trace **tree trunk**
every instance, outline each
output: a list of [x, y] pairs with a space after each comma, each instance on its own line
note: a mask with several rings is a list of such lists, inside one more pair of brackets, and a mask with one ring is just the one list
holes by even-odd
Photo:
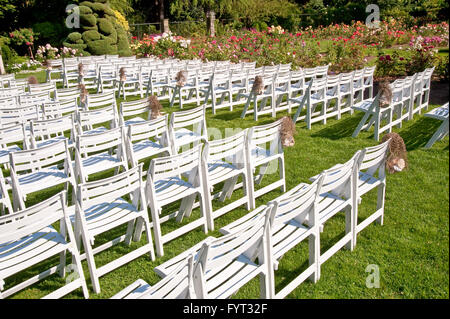
[[209, 8], [208, 7], [206, 15], [207, 27], [207, 32], [209, 36], [214, 37], [215, 35], [215, 12]]
[[169, 30], [165, 30], [164, 21], [165, 16], [164, 15], [164, 0], [158, 0], [159, 4], [159, 15], [160, 27], [160, 31], [161, 33], [166, 32]]
[[1, 51], [0, 54], [0, 73], [1, 75], [6, 74], [5, 68], [4, 66]]

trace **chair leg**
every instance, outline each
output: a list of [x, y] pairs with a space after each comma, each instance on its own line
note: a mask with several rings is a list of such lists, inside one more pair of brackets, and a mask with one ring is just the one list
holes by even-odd
[[378, 186], [377, 205], [377, 211], [380, 210], [382, 211], [381, 216], [375, 221], [381, 225], [383, 225], [384, 219], [384, 210], [385, 196], [385, 192], [386, 186], [385, 182], [383, 183], [382, 183]]
[[345, 225], [346, 223], [345, 230], [345, 235], [349, 234], [350, 232], [352, 235], [350, 241], [344, 246], [351, 251], [353, 251], [354, 247], [353, 232], [354, 226], [353, 228], [354, 218], [353, 220], [354, 214], [353, 209], [353, 205], [349, 205], [345, 210]]
[[[318, 231], [317, 227], [313, 226], [317, 229], [316, 230], [313, 234], [309, 236], [309, 264], [310, 266], [319, 264], [319, 238]], [[316, 269], [312, 275], [308, 278], [311, 282], [315, 283], [319, 280], [318, 276], [317, 267]]]
[[99, 278], [97, 274], [96, 264], [95, 263], [94, 256], [90, 240], [85, 232], [82, 232], [84, 247], [85, 247], [86, 257], [88, 264], [88, 266], [92, 283], [94, 292], [98, 295], [100, 293], [100, 289]]

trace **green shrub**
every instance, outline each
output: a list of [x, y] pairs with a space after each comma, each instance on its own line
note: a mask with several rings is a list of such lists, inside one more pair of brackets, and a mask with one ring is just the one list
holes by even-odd
[[106, 5], [102, 3], [91, 3], [90, 8], [96, 13], [102, 16], [104, 15], [106, 9]]
[[63, 42], [63, 45], [67, 47], [79, 50], [83, 50], [87, 48], [87, 44], [76, 44], [65, 42]]
[[45, 44], [48, 43], [56, 45], [59, 45], [64, 36], [65, 31], [63, 25], [58, 22], [54, 22], [46, 21], [44, 22], [37, 23], [32, 26], [33, 31], [39, 36], [39, 43]]
[[111, 35], [115, 30], [113, 24], [107, 19], [103, 18], [99, 18], [98, 20], [98, 24], [99, 32], [100, 32], [106, 35]]
[[81, 5], [80, 4], [79, 9], [80, 15], [85, 15], [92, 14], [93, 12], [91, 8], [87, 6]]
[[7, 45], [5, 44], [1, 44], [1, 52], [3, 61], [5, 65], [9, 64], [17, 55], [17, 53]]
[[91, 27], [85, 26], [83, 26], [80, 28], [84, 31], [88, 31], [93, 30], [98, 31], [98, 26], [96, 25]]
[[80, 21], [81, 25], [85, 26], [90, 27], [96, 26], [97, 20], [93, 14], [89, 14], [87, 15], [80, 15]]
[[112, 45], [112, 43], [110, 39], [106, 38], [107, 39], [102, 39], [94, 41], [88, 42], [87, 43], [87, 47], [88, 51], [94, 55], [115, 54], [117, 53], [117, 45]]
[[118, 54], [121, 56], [128, 56], [132, 55], [132, 53], [130, 49], [127, 36], [120, 33], [118, 33], [118, 45], [117, 43], [118, 50]]
[[82, 35], [83, 39], [85, 43], [92, 41], [100, 40], [100, 33], [94, 30], [89, 30], [91, 31], [85, 31]]
[[78, 32], [73, 32], [71, 33], [67, 36], [67, 38], [68, 40], [73, 43], [77, 43], [77, 41], [78, 41], [82, 38], [82, 34]]

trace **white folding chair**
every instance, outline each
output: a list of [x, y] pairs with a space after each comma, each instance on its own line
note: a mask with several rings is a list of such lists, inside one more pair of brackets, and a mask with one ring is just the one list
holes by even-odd
[[379, 91], [374, 99], [370, 99], [359, 102], [353, 105], [352, 108], [355, 110], [360, 111], [365, 113], [363, 117], [360, 121], [352, 135], [352, 137], [357, 137], [360, 131], [364, 130], [368, 131], [373, 124], [374, 126], [374, 138], [377, 142], [381, 133], [386, 131], [391, 132], [394, 125], [398, 123], [398, 119], [393, 121], [393, 104], [385, 107], [380, 107], [379, 103], [380, 93]]
[[435, 69], [435, 67], [431, 67], [433, 68], [428, 68], [424, 70], [424, 75], [422, 79], [423, 83], [422, 88], [422, 95], [420, 101], [420, 109], [424, 109], [422, 108], [428, 109], [429, 103], [431, 84], [431, 78], [433, 73]]
[[81, 106], [88, 110], [93, 110], [97, 108], [103, 108], [107, 106], [112, 106], [117, 109], [116, 99], [114, 93], [115, 92], [107, 91], [109, 92], [94, 94], [88, 94], [86, 97], [86, 104]]
[[77, 117], [78, 126], [77, 126], [79, 134], [94, 134], [106, 132], [109, 129], [113, 129], [119, 127], [119, 117], [115, 106], [111, 105], [103, 108], [86, 111], [82, 110], [79, 110], [76, 115]]
[[129, 159], [134, 167], [136, 166], [140, 160], [163, 154], [172, 155], [172, 150], [169, 138], [169, 134], [167, 125], [168, 121], [168, 116], [167, 115], [157, 118], [157, 119], [129, 125], [127, 131], [127, 137], [128, 141], [126, 145], [128, 149]]
[[5, 209], [8, 209], [8, 213], [12, 213], [14, 211], [13, 210], [9, 196], [8, 189], [7, 189], [5, 181], [2, 170], [0, 168], [0, 216], [4, 214], [5, 214]]
[[[350, 160], [343, 164], [338, 164], [333, 167], [322, 172], [323, 178], [319, 192], [319, 196], [317, 204], [318, 220], [320, 229], [319, 233], [323, 231], [324, 225], [330, 219], [341, 211], [345, 211], [345, 233], [343, 237], [339, 239], [336, 243], [325, 252], [320, 252], [320, 239], [318, 247], [319, 260], [317, 267], [316, 280], [320, 279], [320, 273], [321, 265], [344, 246], [350, 250], [354, 250], [354, 209], [356, 193], [358, 168], [358, 161], [360, 154], [359, 150]], [[316, 176], [309, 179], [313, 181], [320, 177]]]
[[79, 87], [72, 87], [74, 88], [60, 89], [56, 89], [56, 93], [55, 100], [60, 101], [72, 100], [76, 98], [78, 103], [78, 99], [80, 98], [81, 91]]
[[123, 130], [122, 128], [116, 128], [100, 133], [81, 135], [77, 135], [75, 154], [75, 172], [82, 182], [86, 182], [90, 175], [108, 170], [114, 168], [116, 175], [122, 166], [126, 171], [128, 168], [128, 163], [126, 147], [125, 145], [126, 141]]
[[368, 99], [372, 99], [373, 97], [373, 80], [376, 67], [377, 66], [373, 66], [369, 67], [365, 67], [363, 73], [363, 81], [362, 85], [363, 89], [363, 99], [365, 99], [365, 92], [368, 91]]
[[25, 202], [28, 194], [33, 193], [59, 185], [64, 184], [65, 190], [68, 189], [69, 184], [76, 188], [76, 182], [67, 140], [62, 140], [40, 148], [18, 151], [9, 154], [11, 170], [11, 179], [13, 198], [13, 203], [16, 210], [26, 208]]
[[[151, 115], [151, 111], [149, 108], [149, 102], [147, 98], [138, 100], [126, 102], [127, 101], [121, 102], [119, 112], [119, 124], [127, 126], [133, 124], [144, 122], [150, 120]], [[136, 116], [138, 115], [145, 115], [143, 116]]]
[[424, 116], [432, 118], [443, 121], [439, 128], [436, 131], [430, 139], [425, 146], [425, 148], [431, 148], [433, 144], [437, 141], [439, 141], [449, 134], [449, 104], [447, 101], [447, 103], [440, 107], [436, 108], [429, 112], [425, 114], [424, 115]]
[[198, 77], [196, 72], [190, 72], [186, 72], [187, 76], [186, 77], [186, 83], [182, 86], [178, 86], [175, 79], [176, 73], [172, 75], [172, 79], [166, 87], [168, 88], [172, 95], [170, 99], [170, 107], [172, 107], [176, 101], [180, 104], [180, 109], [182, 109], [184, 104], [195, 103], [200, 106], [200, 99], [198, 81]]
[[49, 91], [40, 91], [42, 92], [31, 93], [33, 94], [29, 93], [22, 94], [18, 96], [18, 101], [21, 106], [37, 105], [41, 105], [46, 102], [50, 102], [54, 101]]
[[[291, 101], [298, 105], [297, 111], [293, 118], [293, 122], [295, 123], [301, 120], [306, 120], [307, 129], [311, 129], [312, 123], [323, 120], [324, 116], [325, 116], [323, 112], [326, 110], [325, 103], [326, 105], [327, 77], [322, 77], [324, 78], [312, 79], [308, 82], [308, 85], [303, 95], [299, 97], [291, 99]], [[323, 105], [320, 111], [316, 111], [317, 106], [321, 104]], [[304, 108], [306, 109], [306, 115], [301, 115]]]
[[348, 112], [353, 115], [353, 108], [352, 108], [354, 101], [353, 81], [353, 77], [354, 73], [352, 71], [347, 73], [340, 73], [339, 98], [339, 102], [337, 119], [340, 119], [342, 114]]
[[[46, 82], [50, 82], [54, 83], [63, 82], [62, 71], [63, 73], [63, 60], [61, 59], [56, 59], [54, 60], [47, 60], [46, 78]], [[53, 77], [56, 73], [57, 77]]]
[[0, 75], [0, 89], [7, 88], [12, 86], [12, 82], [16, 81], [15, 80], [15, 75], [14, 73], [12, 74], [5, 74]]
[[170, 99], [171, 95], [170, 90], [168, 87], [170, 83], [170, 69], [167, 67], [163, 68], [155, 68], [157, 69], [152, 68], [147, 82], [142, 83], [144, 89], [146, 89], [146, 98], [150, 95], [156, 95], [159, 100]]
[[196, 299], [193, 283], [193, 269], [194, 265], [193, 260], [193, 256], [191, 255], [182, 262], [168, 275], [153, 286], [150, 285], [143, 280], [139, 279], [112, 297], [111, 299]]
[[46, 92], [49, 93], [51, 98], [55, 98], [56, 96], [56, 84], [54, 83], [48, 82], [46, 83], [32, 84], [28, 84], [28, 90], [29, 94], [34, 94]]
[[[254, 120], [258, 122], [259, 115], [269, 114], [273, 114], [273, 110], [275, 102], [274, 99], [274, 89], [276, 73], [272, 75], [268, 74], [269, 75], [264, 74], [263, 79], [263, 89], [261, 94], [250, 89], [247, 93], [243, 93], [239, 94], [239, 98], [243, 97], [247, 99], [247, 101], [241, 114], [242, 120], [248, 114], [254, 113]], [[250, 109], [251, 105], [254, 107]], [[270, 101], [269, 105], [266, 104]]]
[[411, 106], [409, 112], [408, 120], [414, 119], [413, 118], [414, 114], [417, 113], [421, 114], [421, 108], [422, 90], [424, 82], [423, 80], [425, 73], [425, 71], [414, 74], [416, 77], [413, 86], [412, 91]]
[[[0, 98], [17, 97], [20, 95], [25, 94], [25, 86], [21, 87], [23, 86], [19, 87], [13, 86], [14, 87], [0, 88]], [[28, 85], [28, 83], [25, 84]]]
[[[76, 131], [75, 124], [74, 115], [72, 114], [66, 116], [57, 118], [31, 122], [31, 144], [32, 148], [38, 148], [67, 139], [69, 147], [73, 146], [75, 142]], [[68, 136], [67, 138], [65, 135], [66, 133]]]
[[78, 98], [74, 98], [72, 99], [68, 99], [59, 101], [51, 102], [47, 102], [43, 104], [43, 117], [46, 119], [50, 119], [60, 117], [67, 115], [74, 114], [79, 110]]
[[26, 129], [29, 129], [28, 122], [32, 120], [39, 120], [42, 118], [42, 114], [40, 105], [31, 105], [27, 106], [12, 108], [0, 108], [0, 127], [4, 128], [13, 125], [22, 123], [26, 124]]
[[205, 105], [191, 110], [172, 112], [169, 125], [169, 137], [172, 148], [172, 153], [177, 154], [181, 148], [183, 151], [189, 148], [192, 143], [195, 146], [202, 142], [208, 140], [207, 130], [206, 126]]
[[198, 261], [194, 266], [193, 282], [196, 296], [201, 299], [224, 299], [230, 297], [251, 280], [259, 275], [260, 279], [260, 298], [269, 298], [271, 294], [269, 276], [267, 263], [271, 261], [268, 255], [268, 243], [269, 229], [267, 219], [267, 209], [264, 213], [260, 214], [249, 223], [248, 226], [234, 233], [229, 234], [216, 239], [210, 238], [206, 240], [196, 255]]
[[291, 100], [289, 99], [292, 93], [291, 90], [291, 72], [287, 72], [283, 73], [279, 72], [275, 78], [273, 97], [274, 100], [272, 116], [275, 117], [277, 111], [288, 110], [290, 113], [291, 105]]
[[[272, 123], [250, 128], [247, 139], [247, 149], [248, 171], [249, 185], [250, 207], [256, 207], [255, 202], [256, 198], [277, 188], [281, 188], [284, 193], [286, 191], [285, 170], [285, 165], [283, 148], [281, 142], [280, 133], [281, 119]], [[261, 184], [264, 175], [276, 173], [277, 170], [279, 173], [279, 179], [276, 181], [256, 190], [254, 184]], [[259, 174], [255, 176], [255, 172], [259, 166]], [[275, 160], [278, 164], [278, 168], [274, 164]]]
[[364, 97], [364, 69], [361, 69], [353, 71], [353, 89], [354, 95], [353, 99], [354, 103], [363, 102], [367, 100]]
[[[225, 73], [226, 72], [220, 73], [217, 72], [212, 74], [210, 78], [208, 87], [204, 89], [200, 89], [200, 92], [204, 94], [205, 98], [204, 103], [207, 106], [210, 99], [211, 100], [212, 112], [214, 114], [216, 114], [217, 109], [224, 108], [229, 108], [232, 112], [232, 104], [233, 100], [232, 91], [232, 85], [229, 71]], [[221, 99], [218, 102], [217, 99]]]
[[[164, 252], [162, 245], [202, 225], [205, 234], [208, 228], [205, 210], [205, 198], [201, 165], [201, 145], [200, 145], [180, 154], [152, 159], [147, 176], [146, 192], [148, 195], [148, 204], [151, 210], [157, 256], [163, 256]], [[177, 229], [162, 235], [161, 228], [161, 224], [175, 217], [178, 222], [182, 221], [184, 217], [190, 217], [197, 194], [199, 195], [200, 205], [200, 217], [188, 223]], [[177, 212], [162, 216], [162, 207], [179, 200], [182, 199], [180, 208]], [[189, 177], [187, 181], [183, 180], [180, 176], [188, 172]]]
[[5, 128], [0, 128], [0, 165], [4, 165], [5, 167], [9, 167], [9, 155], [10, 153], [30, 148], [30, 142], [29, 135], [25, 128], [25, 124], [23, 123], [21, 124], [11, 125]]
[[[139, 72], [140, 71], [138, 67], [128, 65], [126, 66], [122, 65], [118, 65], [118, 70], [123, 67], [127, 79], [123, 80], [119, 79], [118, 92], [118, 96], [125, 99], [129, 96], [134, 96], [139, 95], [143, 99], [143, 92], [140, 79]], [[116, 72], [119, 74], [119, 71]]]
[[77, 87], [79, 84], [79, 79], [78, 64], [75, 60], [75, 63], [68, 63], [68, 61], [64, 61], [63, 72], [63, 83], [65, 88]]
[[[142, 164], [115, 176], [97, 181], [83, 183], [78, 185], [75, 215], [73, 220], [77, 245], [81, 249], [81, 239], [86, 253], [80, 256], [87, 259], [91, 279], [95, 293], [100, 293], [100, 287], [99, 278], [113, 270], [120, 267], [145, 254], [149, 254], [151, 260], [155, 260], [152, 238], [142, 177]], [[139, 243], [143, 230], [147, 233], [145, 244], [122, 256], [100, 267], [96, 265], [94, 255], [124, 241], [128, 247], [132, 240]], [[93, 248], [96, 236], [110, 231], [124, 224], [128, 224], [126, 234], [120, 236], [95, 248]], [[130, 195], [130, 202], [123, 198]]]
[[[246, 203], [247, 210], [252, 209], [249, 193], [248, 159], [247, 161], [246, 142], [247, 130], [244, 131], [224, 139], [207, 142], [203, 151], [203, 163], [202, 167], [204, 180], [203, 184], [205, 188], [204, 191], [206, 206], [206, 215], [208, 219], [208, 229], [214, 230], [214, 219]], [[233, 192], [236, 188], [238, 180], [241, 175], [242, 180], [244, 195], [240, 198], [214, 211], [212, 203], [213, 198], [218, 198], [222, 203], [227, 198], [231, 198]], [[214, 185], [224, 182], [223, 188], [220, 192], [213, 194]]]
[[[310, 185], [303, 183], [299, 185], [287, 193], [268, 203], [270, 210], [269, 216], [270, 228], [270, 235], [267, 237], [269, 250], [268, 255], [270, 261], [266, 264], [269, 266], [271, 298], [284, 298], [304, 281], [309, 278], [314, 284], [318, 279], [317, 272], [319, 261], [319, 218], [317, 208], [318, 197], [323, 179], [323, 175], [318, 178]], [[309, 266], [285, 286], [280, 291], [276, 292], [275, 285], [275, 275], [274, 271], [278, 269], [279, 260], [290, 250], [306, 239], [308, 239], [309, 251]]]
[[80, 64], [83, 64], [83, 73], [79, 75], [79, 83], [84, 85], [86, 89], [93, 89], [98, 87], [98, 69], [96, 63], [89, 62], [85, 63], [80, 62]]
[[0, 100], [0, 108], [14, 108], [19, 106], [18, 100], [18, 96], [13, 96], [9, 97], [1, 97]]
[[[68, 276], [64, 285], [43, 298], [52, 299], [59, 298], [81, 287], [85, 298], [89, 297], [88, 291], [78, 250], [75, 243], [75, 238], [65, 203], [65, 192], [62, 192], [29, 208], [0, 217], [0, 299], [6, 298], [43, 279], [58, 272], [61, 277], [65, 277], [67, 272], [66, 261], [66, 255], [69, 251], [72, 256], [72, 263], [78, 275], [70, 280]], [[48, 265], [48, 260], [59, 254], [59, 264], [48, 269], [26, 280], [21, 279], [20, 283], [5, 290], [5, 280], [25, 271], [34, 273], [44, 261]], [[59, 231], [51, 225], [59, 221]]]
[[113, 64], [102, 63], [98, 65], [99, 70], [98, 72], [97, 89], [97, 93], [104, 93], [109, 90], [114, 91], [115, 91], [117, 87], [116, 85], [117, 79], [116, 68], [114, 64]]
[[[356, 195], [354, 199], [355, 201], [353, 205], [354, 215], [353, 245], [356, 245], [357, 239], [357, 234], [374, 221], [383, 224], [386, 183], [385, 165], [389, 148], [390, 139], [382, 144], [371, 147], [368, 147], [360, 151], [360, 156], [357, 163], [359, 169], [357, 179]], [[362, 196], [377, 187], [377, 210], [363, 221], [359, 223], [358, 216], [358, 203]]]

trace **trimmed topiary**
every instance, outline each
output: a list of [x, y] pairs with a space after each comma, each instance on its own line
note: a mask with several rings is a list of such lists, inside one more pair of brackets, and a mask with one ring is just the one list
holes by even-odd
[[63, 42], [63, 45], [67, 47], [79, 50], [83, 50], [87, 48], [87, 44], [76, 44], [65, 42]]
[[[107, 0], [97, 0], [93, 1], [82, 1], [79, 6], [84, 8], [80, 10], [80, 21], [81, 27], [79, 32], [68, 37], [65, 42], [68, 47], [74, 48], [81, 50], [89, 51], [92, 55], [115, 54], [119, 54], [125, 56], [131, 55], [132, 53], [129, 47], [128, 39], [128, 35], [124, 29], [123, 25], [119, 23], [116, 14], [109, 6]], [[122, 19], [126, 22], [125, 18]]]
[[118, 35], [118, 45], [117, 43], [118, 50], [118, 54], [122, 56], [130, 56], [132, 53], [129, 47], [128, 39], [125, 35], [125, 37], [121, 36]]
[[87, 42], [93, 41], [100, 40], [100, 34], [99, 32], [94, 30], [89, 30], [91, 31], [85, 31], [82, 35], [84, 42], [89, 43]]
[[76, 41], [80, 40], [82, 37], [81, 33], [77, 32], [74, 32], [70, 33], [67, 37], [68, 41], [74, 43], [76, 43]]
[[93, 12], [91, 8], [87, 6], [81, 5], [77, 8], [79, 8], [80, 15], [83, 15], [92, 14]]
[[84, 26], [81, 27], [81, 28], [83, 32], [86, 31], [88, 31], [93, 30], [98, 31], [98, 26], [96, 25], [92, 27]]
[[108, 39], [102, 39], [94, 41], [88, 42], [87, 43], [87, 47], [88, 51], [95, 55], [116, 54], [117, 50], [117, 46], [115, 49], [113, 44], [112, 46], [111, 40], [107, 38]]
[[96, 26], [97, 22], [97, 21], [96, 17], [92, 14], [88, 14], [86, 15], [80, 15], [80, 23], [84, 26], [93, 27], [91, 26]]
[[107, 19], [103, 18], [99, 18], [98, 20], [98, 24], [99, 32], [100, 32], [106, 35], [111, 35], [114, 31], [115, 33], [115, 29], [112, 23]]

